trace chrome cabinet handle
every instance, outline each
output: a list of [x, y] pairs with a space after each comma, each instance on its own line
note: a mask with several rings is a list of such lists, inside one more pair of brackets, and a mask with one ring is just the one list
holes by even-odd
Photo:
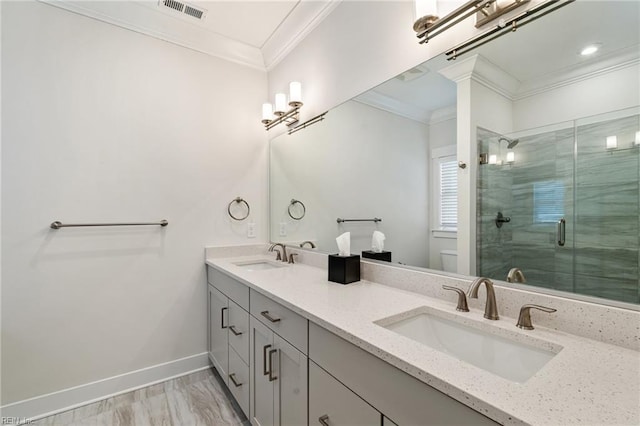
[[330, 426], [329, 421], [328, 423], [329, 417], [329, 416], [325, 414], [325, 415], [320, 416], [318, 420], [321, 425], [326, 426]]
[[270, 375], [270, 373], [268, 369], [267, 368], [267, 349], [271, 347], [271, 345], [265, 345], [263, 348], [263, 375]]
[[269, 351], [268, 359], [269, 357], [269, 380], [270, 382], [276, 380], [278, 377], [272, 374], [273, 372], [273, 360], [272, 355], [276, 353], [277, 353], [277, 349], [273, 349]]
[[236, 387], [238, 387], [242, 386], [243, 383], [238, 383], [235, 379], [235, 373], [233, 373], [229, 375], [229, 378]]
[[564, 218], [562, 218], [558, 221], [557, 226], [557, 235], [558, 245], [560, 246], [564, 246], [565, 244], [565, 230], [566, 222]]
[[267, 318], [270, 322], [275, 323], [281, 321], [281, 319], [279, 318], [275, 318], [270, 315], [268, 310], [266, 311], [262, 311], [261, 314], [263, 317]]
[[243, 332], [240, 332], [236, 331], [235, 326], [228, 326], [229, 330], [236, 336], [239, 336], [243, 334]]
[[221, 310], [221, 328], [224, 329], [228, 327], [224, 325], [224, 314], [225, 310], [229, 310], [228, 309], [227, 307], [223, 307]]

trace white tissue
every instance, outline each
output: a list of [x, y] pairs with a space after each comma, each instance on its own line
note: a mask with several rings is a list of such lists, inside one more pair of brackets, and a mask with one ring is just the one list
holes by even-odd
[[341, 256], [350, 256], [351, 252], [350, 251], [350, 232], [345, 232], [336, 238], [336, 240], [338, 247], [339, 252], [338, 255]]
[[383, 233], [379, 231], [375, 231], [373, 232], [372, 241], [372, 251], [377, 253], [381, 253], [383, 251], [384, 247], [384, 241], [386, 237], [385, 237], [384, 233]]

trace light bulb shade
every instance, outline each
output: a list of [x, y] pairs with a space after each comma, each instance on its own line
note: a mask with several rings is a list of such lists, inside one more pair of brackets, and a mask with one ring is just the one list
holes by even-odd
[[295, 81], [290, 83], [289, 90], [289, 105], [293, 107], [298, 107], [302, 105], [301, 86], [300, 82]]
[[437, 12], [437, 0], [415, 0], [415, 7], [416, 17], [415, 15], [416, 20], [423, 17], [428, 16], [432, 16], [437, 17], [438, 13]]
[[515, 160], [515, 155], [514, 151], [510, 150], [508, 150], [506, 156], [506, 162], [509, 163], [513, 163]]
[[617, 136], [608, 136], [606, 139], [606, 149], [616, 149], [617, 147]]
[[284, 114], [287, 109], [287, 103], [286, 94], [282, 93], [277, 93], [275, 96], [275, 109], [274, 113], [277, 115], [284, 115]]
[[489, 164], [497, 164], [497, 155], [494, 154], [489, 156]]
[[636, 131], [635, 134], [635, 139], [634, 144], [636, 145], [640, 145], [640, 131]]
[[272, 120], [273, 116], [273, 108], [272, 104], [268, 103], [264, 103], [262, 106], [262, 122], [268, 122]]

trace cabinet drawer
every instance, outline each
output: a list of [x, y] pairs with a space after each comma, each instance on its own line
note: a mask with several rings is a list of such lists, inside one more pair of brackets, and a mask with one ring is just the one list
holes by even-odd
[[398, 425], [419, 425], [426, 424], [449, 425], [498, 425], [494, 421], [465, 405], [413, 377], [371, 354], [311, 322], [309, 328], [309, 358], [342, 382], [346, 386]]
[[229, 332], [228, 337], [229, 343], [245, 363], [249, 364], [249, 313], [243, 309], [233, 301], [229, 300], [229, 307], [228, 326]]
[[307, 353], [307, 342], [308, 332], [306, 319], [272, 300], [251, 289], [251, 314], [265, 324], [272, 330], [295, 346], [299, 350], [305, 354]]
[[249, 411], [249, 368], [231, 346], [229, 349], [229, 362], [228, 387], [245, 414], [248, 415]]
[[208, 265], [207, 270], [207, 274], [208, 282], [247, 311], [249, 310], [249, 287]]
[[364, 425], [369, 426], [377, 426], [381, 424], [381, 414], [367, 403], [313, 362], [309, 362], [309, 425], [354, 426]]

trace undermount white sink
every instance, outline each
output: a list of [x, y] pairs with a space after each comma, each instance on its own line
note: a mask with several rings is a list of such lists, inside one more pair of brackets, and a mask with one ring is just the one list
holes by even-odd
[[492, 373], [518, 383], [523, 383], [537, 372], [560, 351], [560, 347], [555, 351], [538, 348], [433, 315], [422, 312], [408, 318], [384, 325], [385, 319], [375, 323], [383, 327], [404, 336]]
[[246, 261], [234, 263], [234, 265], [238, 266], [245, 270], [250, 271], [269, 270], [283, 267], [287, 265], [274, 262], [266, 260], [256, 260], [252, 261]]

